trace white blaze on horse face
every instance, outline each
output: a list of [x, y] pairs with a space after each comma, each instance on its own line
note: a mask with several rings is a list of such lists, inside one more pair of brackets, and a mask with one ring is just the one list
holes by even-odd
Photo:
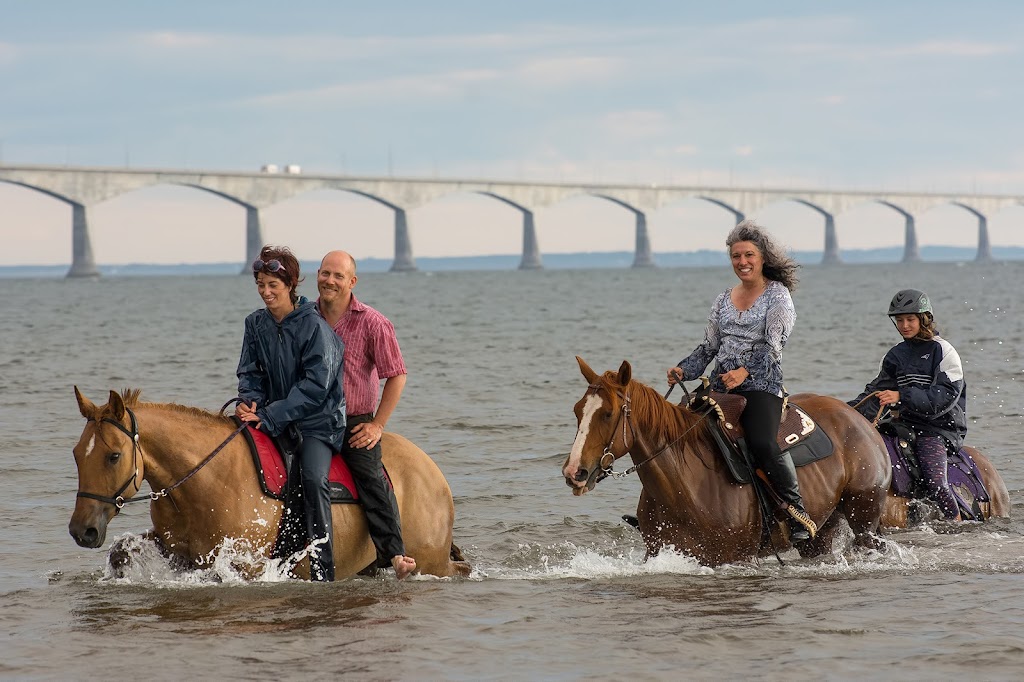
[[90, 438], [83, 458], [87, 458], [90, 455], [94, 448], [95, 442], [95, 433]]
[[572, 447], [569, 458], [563, 474], [570, 478], [575, 475], [580, 465], [584, 446], [588, 437], [594, 415], [602, 407], [603, 401], [598, 395], [589, 395], [585, 401], [576, 438]]

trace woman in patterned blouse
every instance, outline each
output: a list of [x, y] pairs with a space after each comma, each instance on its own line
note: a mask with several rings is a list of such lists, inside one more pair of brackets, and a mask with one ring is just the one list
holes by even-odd
[[703, 341], [692, 353], [667, 372], [669, 385], [699, 377], [714, 359], [715, 365], [711, 377], [711, 389], [719, 391], [730, 391], [744, 396], [747, 402], [741, 420], [747, 446], [757, 465], [764, 470], [776, 491], [790, 507], [789, 529], [791, 542], [810, 540], [816, 529], [804, 509], [794, 466], [790, 454], [781, 452], [776, 439], [783, 405], [782, 351], [794, 326], [796, 315], [790, 292], [795, 288], [797, 264], [773, 240], [769, 234], [752, 221], [744, 220], [732, 230], [726, 240], [733, 269], [740, 283], [721, 293], [712, 305]]

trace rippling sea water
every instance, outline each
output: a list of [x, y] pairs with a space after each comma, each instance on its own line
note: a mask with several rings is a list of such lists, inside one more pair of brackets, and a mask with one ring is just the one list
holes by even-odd
[[[573, 356], [579, 354], [600, 372], [629, 359], [637, 379], [662, 388], [664, 371], [698, 344], [712, 297], [735, 281], [728, 268], [517, 272], [365, 274], [356, 292], [395, 321], [411, 375], [392, 427], [431, 453], [449, 479], [456, 501], [456, 539], [475, 568], [469, 580], [352, 579], [325, 586], [289, 581], [271, 572], [255, 583], [240, 582], [225, 562], [203, 572], [176, 575], [156, 556], [145, 557], [125, 580], [106, 577], [105, 550], [79, 549], [67, 533], [77, 482], [71, 451], [83, 427], [71, 386], [101, 403], [110, 389], [141, 387], [144, 398], [216, 409], [235, 393], [234, 371], [245, 314], [261, 305], [249, 277], [111, 278], [92, 281], [0, 280], [0, 511], [5, 522], [0, 568], [0, 676], [25, 680], [111, 676], [253, 678], [257, 677], [391, 679], [763, 678], [768, 679], [1019, 679], [1024, 650], [1024, 472], [1020, 439], [1024, 424], [1024, 310], [1018, 294], [1024, 263], [804, 267], [795, 300], [799, 319], [785, 356], [786, 388], [852, 398], [874, 374], [883, 352], [900, 339], [883, 312], [894, 290], [914, 286], [931, 294], [940, 327], [964, 359], [969, 391], [970, 442], [988, 454], [1010, 488], [1014, 517], [981, 525], [932, 524], [892, 535], [893, 550], [886, 555], [846, 551], [811, 561], [787, 553], [785, 568], [770, 560], [709, 569], [682, 555], [664, 555], [644, 564], [641, 538], [619, 518], [636, 509], [638, 480], [607, 480], [583, 498], [572, 497], [558, 470], [576, 432], [572, 406], [586, 388]], [[108, 540], [149, 528], [147, 504], [132, 505], [110, 524]], [[316, 294], [311, 277], [303, 293]]]

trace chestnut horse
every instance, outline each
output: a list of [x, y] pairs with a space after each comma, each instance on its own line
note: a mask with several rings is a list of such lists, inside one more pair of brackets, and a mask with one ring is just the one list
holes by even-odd
[[[189, 406], [140, 402], [138, 390], [127, 390], [120, 395], [111, 390], [108, 404], [97, 407], [74, 388], [81, 414], [88, 421], [74, 450], [79, 480], [79, 493], [68, 530], [80, 546], [94, 548], [103, 546], [108, 524], [124, 503], [138, 493], [144, 479], [154, 492], [149, 495], [153, 527], [147, 535], [168, 558], [190, 567], [209, 565], [226, 539], [237, 540], [257, 555], [268, 557], [275, 544], [283, 503], [263, 494], [245, 438], [228, 439], [236, 425], [229, 418]], [[421, 449], [401, 436], [386, 431], [382, 440], [383, 460], [392, 479], [399, 506], [406, 551], [417, 560], [417, 572], [439, 576], [468, 575], [470, 567], [452, 541], [454, 507], [450, 488], [439, 468]], [[336, 577], [353, 575], [374, 563], [376, 554], [360, 504], [337, 504], [332, 506]], [[294, 567], [297, 576], [308, 577], [308, 560]], [[202, 464], [222, 444], [223, 448]]]
[[[770, 551], [762, 539], [761, 512], [752, 485], [735, 483], [713, 441], [708, 420], [663, 398], [656, 390], [632, 380], [630, 363], [624, 361], [617, 372], [608, 371], [601, 377], [577, 356], [581, 371], [590, 386], [575, 407], [579, 430], [561, 473], [576, 496], [588, 492], [611, 468], [612, 461], [629, 453], [643, 486], [636, 515], [649, 557], [670, 546], [690, 554], [703, 564], [714, 566], [748, 559]], [[806, 509], [819, 528], [815, 538], [799, 545], [800, 554], [810, 556], [830, 551], [833, 539], [844, 517], [860, 546], [878, 546], [873, 534], [878, 528], [891, 478], [890, 461], [883, 440], [871, 423], [846, 404], [832, 397], [804, 394], [789, 398], [806, 411], [831, 439], [835, 450], [831, 456], [798, 468], [799, 484]], [[779, 549], [790, 546], [786, 524], [772, 523], [772, 544]]]
[[[982, 507], [985, 520], [995, 517], [1000, 518], [1008, 518], [1010, 514], [1010, 505], [1008, 489], [1002, 477], [987, 457], [974, 447], [964, 445], [964, 449], [973, 458], [981, 474], [981, 478], [990, 497], [989, 505]], [[905, 528], [910, 525], [909, 516], [911, 499], [894, 495], [890, 489], [881, 520], [881, 527], [886, 528]]]

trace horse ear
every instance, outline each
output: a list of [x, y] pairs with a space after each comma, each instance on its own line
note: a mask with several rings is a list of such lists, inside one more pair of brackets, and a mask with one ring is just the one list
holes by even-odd
[[74, 391], [81, 415], [88, 420], [94, 419], [97, 412], [97, 409], [94, 403], [93, 403], [81, 393], [77, 386], [74, 386]]
[[618, 373], [618, 380], [621, 385], [625, 386], [631, 381], [631, 366], [628, 361], [624, 360], [620, 366]]
[[579, 356], [576, 357], [582, 374], [589, 384], [593, 384], [597, 381], [598, 377], [597, 373]]
[[124, 417], [125, 411], [125, 405], [120, 395], [111, 389], [109, 396], [108, 405], [114, 419], [119, 421]]

